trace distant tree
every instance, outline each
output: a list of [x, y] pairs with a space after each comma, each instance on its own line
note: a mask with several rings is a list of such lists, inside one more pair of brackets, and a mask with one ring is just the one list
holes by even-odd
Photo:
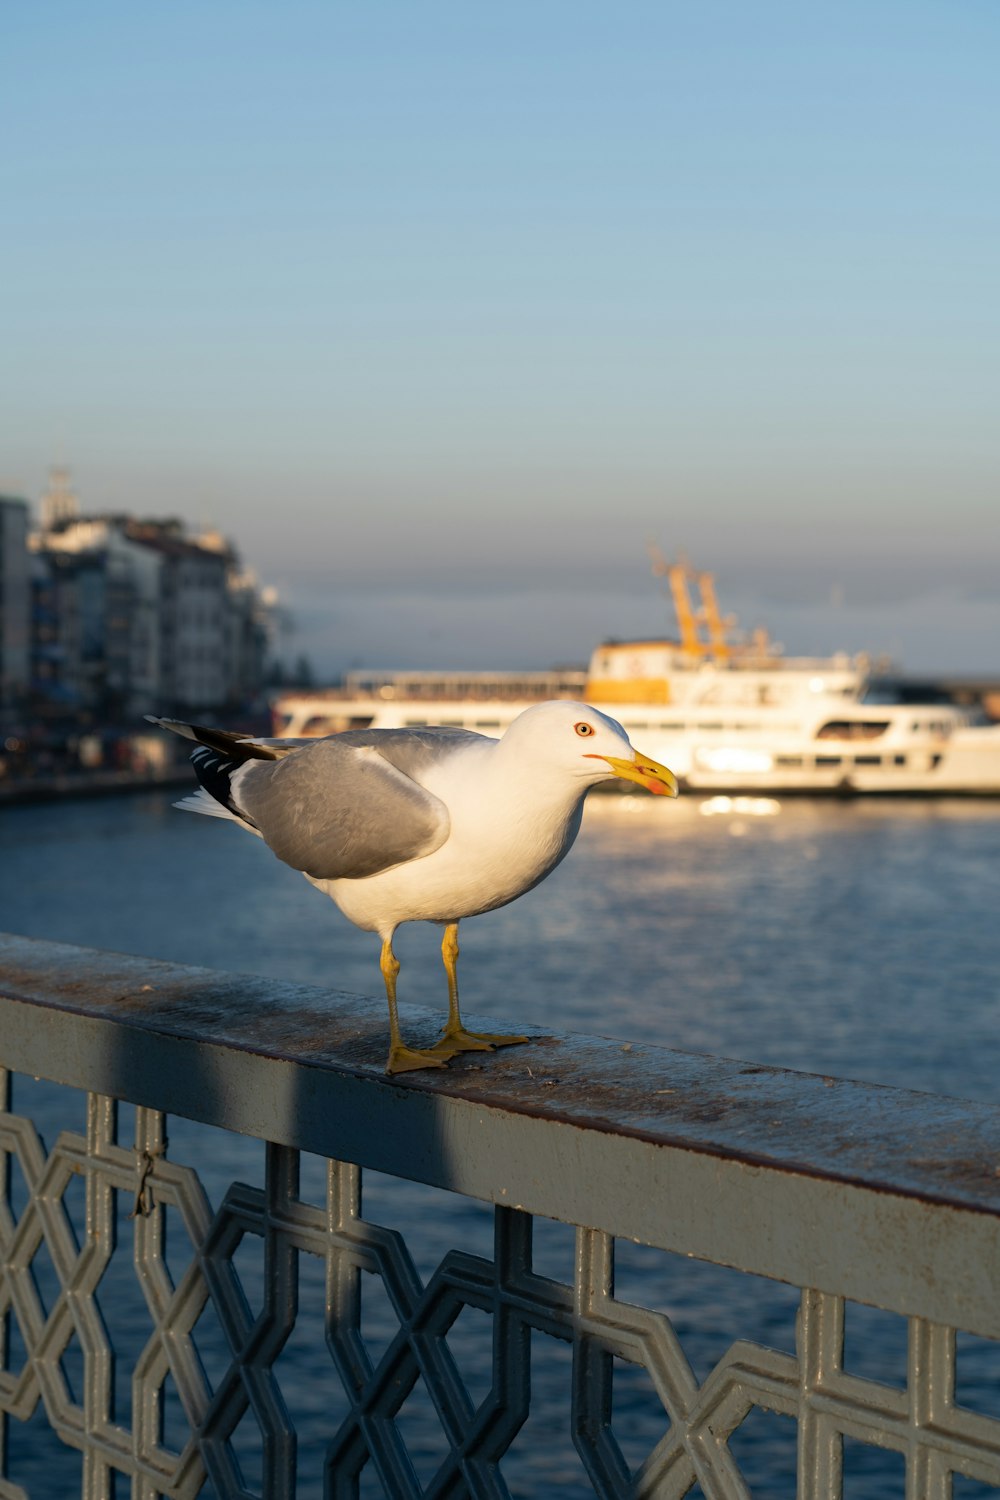
[[294, 675], [294, 684], [301, 688], [308, 689], [314, 686], [315, 679], [310, 660], [305, 654], [301, 654], [297, 660]]

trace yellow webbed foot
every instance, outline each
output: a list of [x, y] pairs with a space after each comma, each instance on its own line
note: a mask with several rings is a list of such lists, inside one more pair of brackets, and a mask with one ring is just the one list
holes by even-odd
[[497, 1048], [525, 1043], [530, 1039], [526, 1036], [503, 1034], [485, 1034], [470, 1032], [463, 1026], [455, 1029], [446, 1029], [432, 1050], [436, 1054], [453, 1056], [459, 1053], [469, 1051], [491, 1051]]
[[442, 1048], [439, 1042], [434, 1049], [416, 1049], [399, 1043], [390, 1047], [385, 1072], [390, 1075], [427, 1068], [444, 1068], [455, 1053], [455, 1049], [448, 1050]]

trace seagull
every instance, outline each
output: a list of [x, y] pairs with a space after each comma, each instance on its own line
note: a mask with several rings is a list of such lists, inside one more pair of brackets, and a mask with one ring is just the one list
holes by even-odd
[[[386, 1073], [444, 1066], [460, 1052], [490, 1050], [527, 1041], [525, 1036], [468, 1032], [460, 1015], [457, 974], [459, 921], [509, 904], [544, 880], [568, 853], [580, 828], [585, 797], [594, 786], [613, 777], [638, 784], [655, 794], [677, 796], [677, 782], [670, 770], [634, 749], [622, 725], [586, 703], [556, 699], [531, 706], [518, 715], [499, 739], [452, 726], [350, 730], [322, 738], [300, 740], [263, 739], [148, 715], [149, 721], [196, 742], [191, 758], [200, 789], [174, 805], [182, 809], [231, 820], [259, 836], [277, 856], [330, 897], [351, 922], [381, 939], [380, 966], [389, 1009], [390, 1039]], [[429, 1049], [410, 1048], [401, 1038], [396, 996], [399, 967], [391, 942], [399, 924], [422, 920], [443, 925], [442, 955], [448, 984], [448, 1018], [440, 1039]]]

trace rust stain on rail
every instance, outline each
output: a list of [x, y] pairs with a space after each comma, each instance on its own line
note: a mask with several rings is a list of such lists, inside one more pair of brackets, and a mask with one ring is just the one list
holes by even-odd
[[[0, 996], [35, 1007], [42, 1026], [46, 1010], [66, 1010], [115, 1024], [369, 1079], [389, 1091], [431, 1093], [487, 1107], [801, 1174], [820, 1176], [1000, 1215], [1000, 1109], [976, 1103], [604, 1038], [536, 1031], [525, 1046], [457, 1058], [448, 1071], [384, 1077], [387, 1025], [384, 1001], [335, 991], [0, 935]], [[443, 1018], [433, 1011], [402, 1007], [408, 1034], [423, 1045], [435, 1038]]]

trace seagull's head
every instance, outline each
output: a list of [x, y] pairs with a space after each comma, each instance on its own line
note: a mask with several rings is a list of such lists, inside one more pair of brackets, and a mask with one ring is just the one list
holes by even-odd
[[634, 782], [657, 795], [677, 796], [678, 784], [671, 770], [633, 748], [622, 725], [587, 703], [566, 700], [555, 700], [528, 708], [514, 722], [506, 734], [539, 763], [557, 767], [591, 784], [614, 777]]

